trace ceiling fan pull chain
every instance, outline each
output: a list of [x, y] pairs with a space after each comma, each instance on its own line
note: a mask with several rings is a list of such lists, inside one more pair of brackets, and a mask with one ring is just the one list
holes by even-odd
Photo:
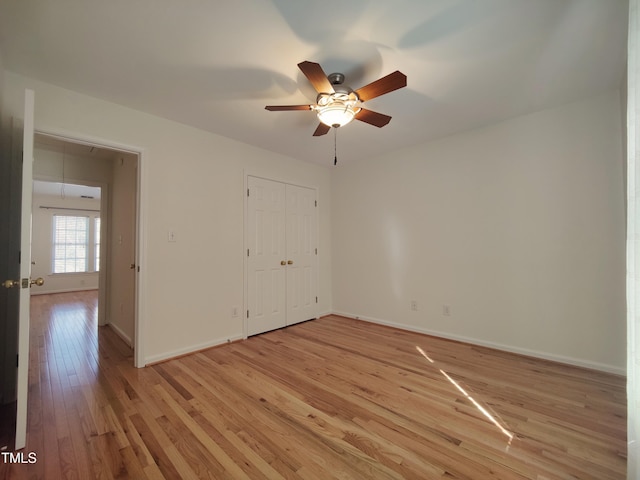
[[337, 165], [337, 129], [338, 128], [334, 127], [334, 166]]

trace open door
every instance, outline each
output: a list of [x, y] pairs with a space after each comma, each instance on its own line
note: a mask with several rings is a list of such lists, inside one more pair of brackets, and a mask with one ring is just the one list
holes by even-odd
[[[7, 169], [12, 173], [8, 182], [9, 207], [6, 212], [8, 224], [2, 236], [2, 244], [7, 246], [7, 250], [3, 250], [2, 254], [8, 257], [2, 261], [2, 284], [7, 301], [6, 319], [7, 325], [17, 325], [17, 333], [14, 329], [10, 340], [17, 343], [17, 372], [13, 372], [17, 379], [15, 388], [16, 404], [16, 417], [15, 450], [24, 448], [26, 442], [29, 342], [30, 288], [33, 283], [41, 284], [42, 280], [32, 281], [30, 277], [31, 267], [31, 214], [32, 192], [34, 117], [34, 91], [25, 90], [24, 121], [19, 126], [19, 120], [15, 119], [11, 130], [11, 147], [3, 152], [10, 158], [3, 159], [3, 170]], [[12, 381], [10, 372], [6, 377]], [[21, 142], [17, 136], [22, 136]], [[20, 163], [22, 172], [20, 176]]]
[[[29, 346], [30, 300], [30, 286], [37, 281], [31, 279], [31, 225], [33, 169], [34, 110], [34, 92], [30, 90], [25, 90], [25, 103], [23, 133], [22, 166], [21, 222], [20, 257], [19, 329], [18, 334], [18, 371], [17, 394], [16, 429], [15, 450], [24, 448], [26, 441]], [[42, 278], [37, 280], [43, 282]]]

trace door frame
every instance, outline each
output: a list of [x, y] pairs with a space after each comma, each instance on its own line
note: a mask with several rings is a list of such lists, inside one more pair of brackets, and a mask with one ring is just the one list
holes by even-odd
[[248, 319], [246, 314], [249, 302], [248, 296], [249, 264], [246, 252], [250, 248], [249, 243], [248, 227], [249, 211], [248, 213], [249, 204], [247, 192], [249, 188], [248, 181], [248, 177], [255, 177], [271, 181], [297, 186], [314, 190], [318, 209], [316, 212], [316, 239], [318, 247], [318, 254], [316, 260], [316, 286], [317, 292], [319, 295], [320, 283], [320, 260], [322, 253], [320, 246], [320, 210], [321, 205], [318, 186], [313, 186], [302, 183], [296, 179], [279, 175], [273, 175], [272, 173], [257, 169], [243, 169], [243, 213], [244, 217], [243, 222], [243, 308], [242, 312], [243, 324], [242, 339], [248, 339]]
[[137, 155], [136, 216], [136, 237], [135, 252], [136, 264], [139, 269], [135, 277], [134, 339], [134, 367], [141, 368], [146, 365], [145, 347], [146, 329], [146, 294], [147, 276], [145, 267], [147, 263], [146, 259], [147, 245], [146, 224], [148, 173], [147, 163], [145, 159], [145, 152], [144, 148], [119, 143], [113, 141], [70, 132], [47, 128], [41, 128], [35, 127], [35, 133], [49, 136], [73, 143], [116, 150]]

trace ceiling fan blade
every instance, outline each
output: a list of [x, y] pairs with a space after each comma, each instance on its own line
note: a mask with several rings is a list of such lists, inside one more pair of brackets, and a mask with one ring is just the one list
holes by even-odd
[[334, 93], [334, 88], [320, 65], [316, 63], [308, 61], [303, 61], [297, 65], [310, 82], [318, 93]]
[[365, 109], [362, 109], [356, 114], [355, 119], [356, 119], [375, 126], [380, 128], [384, 126], [389, 123], [392, 117], [380, 113]]
[[265, 109], [271, 111], [281, 111], [302, 110], [311, 110], [313, 106], [309, 105], [285, 105], [283, 106], [266, 106]]
[[366, 101], [390, 92], [406, 86], [407, 84], [407, 77], [399, 71], [396, 71], [371, 83], [358, 89], [355, 91], [362, 102]]
[[313, 134], [313, 136], [321, 136], [327, 134], [331, 128], [327, 125], [323, 123], [319, 123], [318, 127], [316, 129]]

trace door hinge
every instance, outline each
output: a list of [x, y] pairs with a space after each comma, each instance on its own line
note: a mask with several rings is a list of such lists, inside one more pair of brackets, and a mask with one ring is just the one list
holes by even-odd
[[315, 253], [317, 256], [318, 252], [318, 250], [316, 247], [315, 249]]
[[315, 200], [315, 207], [317, 207], [318, 203], [317, 204], [317, 200]]
[[316, 303], [318, 303], [318, 298], [316, 295]]
[[249, 254], [250, 250], [248, 248], [247, 250], [247, 257], [251, 256], [250, 255], [250, 252]]
[[250, 195], [250, 190], [248, 187], [247, 192], [247, 197], [251, 196]]
[[249, 318], [249, 310], [247, 310], [247, 318]]
[[17, 354], [16, 357], [16, 367], [19, 367], [19, 354]]

